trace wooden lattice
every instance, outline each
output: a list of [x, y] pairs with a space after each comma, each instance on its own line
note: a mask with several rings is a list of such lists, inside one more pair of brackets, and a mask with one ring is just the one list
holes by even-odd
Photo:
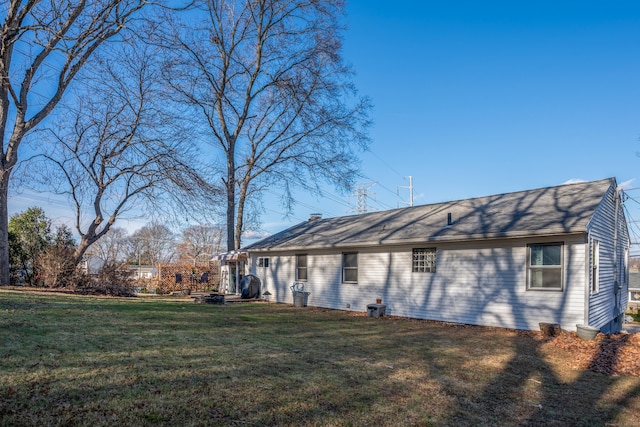
[[[220, 281], [220, 270], [218, 261], [208, 261], [206, 262], [200, 262], [195, 265], [192, 263], [183, 263], [161, 264], [157, 265], [158, 273], [152, 280], [154, 289], [156, 293], [164, 294], [177, 291], [182, 291], [187, 289], [192, 292], [213, 291], [218, 289]], [[177, 275], [180, 275], [181, 283], [178, 279]]]

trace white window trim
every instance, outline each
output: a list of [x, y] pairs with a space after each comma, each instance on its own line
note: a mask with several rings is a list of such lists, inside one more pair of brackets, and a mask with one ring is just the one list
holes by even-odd
[[[526, 251], [526, 287], [527, 291], [540, 292], [564, 292], [565, 278], [564, 256], [565, 246], [564, 242], [535, 242], [527, 244]], [[531, 272], [532, 268], [531, 263], [531, 246], [560, 246], [560, 266], [535, 266], [534, 270], [545, 269], [560, 269], [560, 280], [561, 284], [559, 288], [532, 287], [531, 282], [532, 276]]]
[[[412, 265], [411, 269], [412, 273], [431, 273], [435, 274], [437, 271], [437, 252], [438, 254], [437, 248], [433, 247], [425, 247], [421, 248], [412, 248]], [[428, 266], [429, 267], [423, 266], [424, 269], [419, 269], [421, 268], [416, 269], [415, 259], [415, 255], [416, 251], [425, 251], [425, 255], [427, 251], [433, 252], [433, 263]]]
[[590, 288], [591, 294], [595, 294], [599, 293], [600, 289], [600, 244], [599, 240], [593, 239], [591, 243], [590, 276]]
[[[308, 266], [309, 259], [308, 254], [304, 254], [300, 253], [302, 254], [296, 254], [295, 257], [295, 271], [296, 281], [305, 282], [309, 281], [308, 280], [308, 275], [309, 271]], [[306, 266], [304, 267], [299, 267], [298, 262], [300, 256], [304, 256], [306, 261]], [[304, 269], [306, 272], [306, 278], [300, 279], [299, 274], [300, 269]]]
[[[342, 283], [349, 284], [357, 284], [358, 282], [358, 252], [344, 252], [341, 254], [342, 260]], [[349, 255], [347, 254], [352, 254], [356, 255], [356, 266], [354, 267], [346, 267], [345, 264], [345, 255]], [[354, 281], [349, 281], [345, 280], [345, 271], [346, 269], [355, 270], [356, 272], [356, 280]]]

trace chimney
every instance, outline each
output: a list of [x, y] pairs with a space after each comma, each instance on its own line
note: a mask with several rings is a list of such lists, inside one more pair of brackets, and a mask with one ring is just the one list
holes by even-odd
[[320, 213], [311, 213], [309, 219], [310, 222], [322, 219], [322, 214]]

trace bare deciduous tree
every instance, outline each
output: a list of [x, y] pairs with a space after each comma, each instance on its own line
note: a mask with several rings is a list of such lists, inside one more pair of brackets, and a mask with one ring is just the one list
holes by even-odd
[[135, 231], [130, 238], [131, 248], [135, 251], [130, 253], [129, 260], [140, 260], [141, 263], [154, 265], [160, 262], [169, 262], [176, 256], [176, 243], [174, 239], [174, 233], [166, 226], [156, 222], [152, 222]]
[[79, 72], [99, 47], [121, 34], [131, 20], [142, 8], [151, 3], [145, 0], [73, 0], [61, 2], [52, 0], [13, 0], [0, 5], [0, 136], [2, 140], [2, 150], [0, 162], [0, 284], [7, 284], [9, 280], [8, 237], [8, 194], [11, 172], [18, 162], [18, 152], [24, 137], [52, 113]]
[[82, 78], [83, 87], [56, 126], [37, 133], [37, 137], [48, 142], [43, 154], [38, 155], [31, 163], [41, 160], [37, 170], [43, 170], [50, 165], [44, 184], [69, 198], [75, 211], [75, 227], [81, 238], [74, 253], [75, 262], [79, 263], [89, 246], [106, 234], [118, 218], [132, 208], [142, 209], [146, 206], [157, 205], [169, 195], [188, 193], [202, 188], [202, 183], [185, 159], [189, 152], [187, 136], [165, 108], [161, 88], [157, 86], [156, 52], [150, 46], [138, 46], [123, 42], [106, 57], [99, 57], [95, 67], [88, 65]]
[[99, 240], [95, 242], [87, 253], [92, 255], [102, 260], [107, 265], [115, 265], [125, 261], [129, 244], [129, 237], [127, 232], [124, 228], [116, 227], [111, 227], [109, 231], [102, 236]]
[[221, 227], [214, 225], [195, 225], [187, 228], [183, 231], [182, 237], [182, 241], [178, 249], [182, 257], [191, 261], [195, 265], [199, 258], [203, 260], [209, 259], [214, 255], [219, 253], [224, 239], [224, 232]]
[[164, 68], [165, 77], [173, 89], [177, 99], [192, 109], [201, 122], [211, 144], [222, 152], [224, 165], [223, 180], [226, 192], [227, 245], [229, 250], [240, 248], [246, 201], [265, 187], [280, 188], [288, 207], [291, 202], [291, 187], [302, 187], [308, 190], [319, 191], [322, 180], [348, 190], [356, 176], [358, 168], [356, 149], [365, 148], [369, 142], [365, 132], [368, 125], [369, 100], [358, 96], [351, 80], [352, 72], [342, 61], [340, 36], [343, 0], [206, 0], [201, 3], [203, 20], [190, 22], [181, 27], [175, 23], [164, 38], [172, 43], [174, 55]]

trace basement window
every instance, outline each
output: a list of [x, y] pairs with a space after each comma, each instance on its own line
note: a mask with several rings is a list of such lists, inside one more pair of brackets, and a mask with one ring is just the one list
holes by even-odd
[[412, 265], [412, 272], [423, 272], [436, 273], [436, 248], [413, 248]]
[[528, 256], [527, 275], [527, 290], [543, 290], [562, 291], [563, 287], [563, 270], [562, 266], [563, 258], [563, 243], [545, 243], [543, 244], [532, 244], [527, 247]]

